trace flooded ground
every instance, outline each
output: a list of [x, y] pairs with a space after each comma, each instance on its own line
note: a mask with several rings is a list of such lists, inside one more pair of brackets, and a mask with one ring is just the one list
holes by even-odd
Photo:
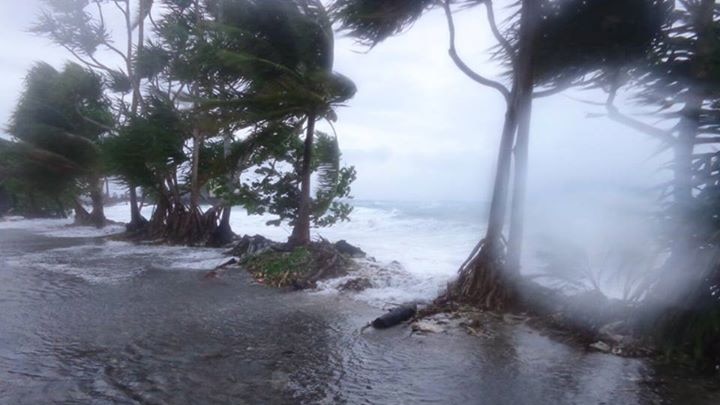
[[285, 293], [256, 285], [244, 272], [231, 273], [219, 280], [202, 280], [208, 265], [223, 260], [219, 251], [131, 245], [91, 238], [66, 238], [43, 236], [20, 230], [0, 229], [0, 404], [345, 404], [561, 404], [720, 403], [717, 391], [666, 379], [645, 362], [589, 352], [551, 340], [526, 327], [501, 323], [485, 325], [486, 338], [471, 337], [463, 333], [412, 335], [407, 327], [359, 333], [359, 328], [379, 313], [379, 309], [342, 294]]

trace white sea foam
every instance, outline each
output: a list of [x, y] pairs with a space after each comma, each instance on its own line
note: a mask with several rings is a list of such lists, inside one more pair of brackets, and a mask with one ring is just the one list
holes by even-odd
[[98, 241], [98, 243], [51, 249], [4, 259], [7, 264], [13, 266], [38, 268], [46, 271], [65, 274], [77, 277], [91, 283], [112, 283], [128, 280], [150, 269], [160, 269], [172, 271], [193, 270], [210, 270], [227, 260], [220, 249], [212, 249], [134, 244], [116, 241]]
[[[420, 212], [413, 212], [417, 205], [408, 205], [406, 210], [391, 202], [357, 203], [350, 222], [340, 223], [333, 227], [313, 230], [314, 237], [323, 237], [332, 241], [343, 239], [361, 248], [378, 261], [374, 264], [363, 262], [358, 276], [368, 277], [374, 287], [352, 296], [379, 305], [388, 302], [399, 302], [417, 299], [431, 299], [454, 276], [457, 269], [476, 241], [482, 227], [477, 223], [438, 218], [437, 214], [447, 210], [443, 204], [431, 204], [420, 207]], [[85, 245], [28, 255], [21, 260], [50, 270], [70, 273], [94, 282], [115, 281], [136, 275], [139, 269], [130, 266], [126, 269], [103, 269], [101, 258], [131, 259], [135, 257], [158, 267], [173, 269], [210, 270], [226, 260], [219, 249], [209, 249], [129, 244], [124, 242], [108, 241], [94, 245]], [[0, 221], [0, 229], [23, 229], [54, 237], [85, 237], [102, 236], [123, 231], [121, 226], [112, 226], [101, 229], [70, 226], [73, 220], [20, 220], [16, 218], [12, 221]], [[240, 206], [233, 209], [231, 225], [237, 234], [260, 234], [274, 240], [285, 241], [292, 230], [288, 225], [269, 226], [265, 223], [272, 218], [265, 216], [248, 216]], [[120, 204], [105, 208], [106, 216], [113, 221], [124, 222], [129, 221], [129, 204]], [[320, 293], [334, 293], [345, 278], [322, 283], [319, 289]], [[65, 263], [57, 263], [57, 256], [76, 258]], [[149, 206], [142, 211], [146, 217], [150, 217], [153, 207]]]
[[[328, 228], [315, 229], [312, 235], [334, 241], [344, 239], [366, 251], [376, 262], [362, 262], [360, 273], [348, 277], [368, 277], [373, 288], [349, 296], [375, 304], [432, 299], [454, 278], [459, 267], [483, 234], [484, 207], [478, 203], [444, 203], [356, 202], [351, 221]], [[592, 248], [606, 256], [601, 238], [609, 239], [626, 247], [628, 229], [604, 229], [612, 223], [630, 224], [629, 220], [615, 221], [604, 220], [607, 210], [589, 216], [585, 210], [579, 213], [568, 213], [566, 209], [559, 215], [551, 215], [547, 208], [536, 205], [530, 208], [524, 263], [525, 271], [532, 272], [543, 265], [537, 259], [537, 252], [548, 245], [548, 232], [562, 234], [574, 220], [580, 224], [571, 231], [573, 240], [582, 244], [592, 254]], [[88, 257], [99, 256], [124, 258], [141, 257], [150, 261], [155, 267], [183, 270], [209, 270], [225, 261], [222, 250], [178, 247], [134, 245], [117, 242], [106, 242], [99, 247], [95, 244], [85, 252], [78, 246], [77, 256]], [[123, 230], [118, 226], [101, 230], [85, 227], [68, 227], [72, 220], [23, 220], [14, 218], [0, 222], [0, 229], [20, 228], [52, 236], [99, 236]], [[231, 225], [236, 234], [260, 234], [276, 241], [285, 241], [292, 230], [288, 225], [269, 226], [265, 223], [272, 218], [267, 216], [248, 216], [241, 207], [235, 207], [232, 214]], [[129, 218], [129, 204], [122, 204], [105, 208], [107, 217], [118, 222], [127, 222]], [[338, 293], [338, 287], [349, 278], [321, 282], [317, 294]], [[153, 206], [144, 207], [143, 214], [149, 219]], [[130, 277], [135, 270], [130, 268], [126, 272]], [[61, 271], [72, 271], [61, 264]], [[630, 240], [641, 240], [634, 234]], [[47, 263], [49, 269], [54, 263]], [[635, 225], [631, 229], [641, 229]]]
[[[412, 300], [429, 300], [435, 297], [455, 275], [459, 267], [481, 235], [482, 225], [477, 216], [447, 218], [448, 206], [441, 204], [431, 204], [420, 207], [420, 212], [416, 212], [417, 205], [397, 203], [385, 202], [357, 203], [351, 216], [352, 220], [329, 228], [314, 229], [314, 237], [323, 237], [332, 241], [344, 239], [362, 249], [377, 260], [376, 264], [362, 262], [359, 273], [344, 278], [321, 283], [319, 287], [321, 293], [335, 293], [339, 285], [353, 277], [369, 277], [373, 287], [352, 296], [378, 306], [388, 302], [402, 302]], [[243, 234], [260, 234], [276, 240], [286, 240], [292, 230], [286, 226], [266, 226], [267, 217], [246, 215], [242, 209], [235, 208], [232, 215], [232, 227], [235, 232]]]

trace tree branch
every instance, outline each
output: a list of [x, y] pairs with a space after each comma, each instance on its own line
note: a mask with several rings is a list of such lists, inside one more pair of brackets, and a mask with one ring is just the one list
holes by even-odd
[[91, 118], [84, 115], [80, 108], [80, 107], [76, 102], [75, 109], [76, 113], [84, 120], [92, 124], [109, 132], [114, 132], [114, 128], [99, 122]]
[[704, 144], [719, 143], [720, 141], [720, 137], [700, 137], [695, 139], [694, 143], [697, 144]]
[[611, 88], [605, 105], [609, 118], [617, 122], [657, 139], [666, 144], [671, 145], [676, 144], [676, 139], [671, 135], [671, 131], [663, 130], [647, 124], [622, 113], [615, 107], [614, 102], [617, 94], [618, 86], [617, 84], [613, 84]]
[[449, 36], [449, 48], [448, 52], [451, 58], [458, 68], [468, 77], [480, 84], [497, 90], [504, 98], [506, 102], [510, 103], [510, 92], [504, 85], [499, 82], [488, 79], [475, 72], [461, 59], [457, 53], [455, 43], [455, 26], [449, 1], [439, 0], [440, 3], [445, 11], [448, 26]]
[[486, 0], [485, 3], [487, 11], [487, 17], [489, 25], [493, 34], [498, 42], [505, 51], [509, 56], [512, 64], [515, 69], [516, 61], [517, 54], [511, 43], [502, 35], [497, 26], [493, 7], [492, 0]]
[[73, 49], [69, 46], [65, 44], [58, 41], [56, 41], [58, 44], [72, 54], [78, 61], [87, 66], [92, 68], [99, 69], [105, 69], [101, 66], [97, 64], [87, 60], [81, 56]]

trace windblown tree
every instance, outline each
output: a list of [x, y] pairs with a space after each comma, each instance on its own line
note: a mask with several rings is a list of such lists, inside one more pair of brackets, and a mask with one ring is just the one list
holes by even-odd
[[[151, 15], [154, 0], [43, 0], [45, 7], [41, 16], [32, 31], [48, 38], [54, 43], [66, 49], [76, 60], [99, 74], [103, 75], [114, 95], [113, 99], [114, 127], [122, 125], [138, 113], [143, 104], [142, 86], [145, 79], [139, 65], [145, 58], [141, 55], [146, 38], [146, 25]], [[130, 184], [129, 189], [131, 212], [130, 228], [140, 228], [146, 221], [140, 214], [137, 198], [136, 185]], [[120, 20], [123, 27], [119, 33], [110, 30], [111, 21]]]
[[[605, 87], [610, 92], [605, 105], [609, 118], [660, 142], [660, 151], [670, 150], [672, 158], [666, 167], [671, 170], [672, 179], [663, 189], [662, 200], [665, 204], [662, 217], [666, 230], [659, 243], [670, 253], [658, 276], [647, 279], [650, 312], [648, 320], [663, 342], [690, 350], [703, 366], [717, 364], [720, 352], [714, 343], [720, 335], [720, 302], [718, 298], [718, 252], [716, 203], [718, 194], [716, 145], [720, 142], [718, 129], [720, 92], [717, 60], [720, 55], [720, 9], [714, 0], [676, 1], [670, 28], [665, 29], [663, 38], [653, 48], [646, 63], [610, 70]], [[623, 86], [627, 86], [630, 99], [653, 111], [648, 115], [657, 121], [653, 123], [622, 112], [614, 103]]]
[[[639, 0], [635, 2], [545, 1], [522, 0], [515, 3], [507, 32], [503, 34], [496, 24], [493, 3], [488, 0], [453, 1], [449, 0], [382, 1], [374, 0], [336, 0], [332, 8], [343, 29], [367, 44], [373, 45], [408, 28], [426, 11], [435, 7], [442, 8], [446, 15], [450, 40], [449, 56], [463, 73], [479, 84], [497, 90], [507, 103], [486, 234], [460, 269], [459, 279], [449, 288], [446, 298], [469, 301], [484, 307], [502, 308], [518, 301], [515, 285], [519, 275], [523, 230], [523, 219], [532, 98], [553, 94], [575, 85], [598, 64], [626, 45], [617, 34], [608, 35], [620, 26], [626, 30], [638, 16], [643, 23], [645, 14], [635, 15], [632, 11], [649, 12], [653, 2]], [[480, 75], [466, 64], [455, 47], [455, 29], [452, 4], [468, 6], [485, 5], [488, 25], [499, 46], [494, 55], [506, 61], [510, 86]], [[510, 230], [507, 245], [503, 233], [510, 194], [513, 151], [515, 166]], [[653, 24], [641, 24], [632, 39], [648, 45], [656, 31]], [[621, 2], [641, 6], [618, 9]], [[613, 3], [615, 7], [597, 8], [598, 3]], [[607, 39], [594, 44], [590, 38]], [[536, 92], [541, 84], [549, 87]], [[580, 20], [591, 25], [576, 24]]]
[[[672, 28], [665, 30], [665, 36], [654, 48], [647, 63], [614, 70], [609, 73], [611, 80], [605, 86], [610, 90], [606, 106], [609, 118], [658, 140], [662, 150], [670, 149], [673, 155], [671, 165], [673, 178], [667, 189], [668, 215], [673, 232], [670, 248], [676, 267], [685, 261], [693, 247], [703, 241], [694, 236], [695, 228], [702, 225], [695, 221], [692, 213], [697, 202], [694, 196], [697, 188], [704, 183], [696, 178], [704, 175], [695, 171], [695, 166], [701, 165], [708, 168], [703, 159], [711, 159], [713, 155], [707, 146], [718, 142], [718, 116], [717, 103], [720, 98], [720, 83], [717, 78], [718, 38], [718, 7], [713, 0], [680, 1], [673, 14]], [[658, 126], [621, 112], [615, 105], [617, 94], [623, 84], [629, 85], [635, 100], [656, 110], [654, 115], [662, 122]]]
[[60, 155], [43, 149], [37, 148], [27, 143], [19, 141], [12, 142], [0, 139], [0, 189], [5, 199], [2, 210], [10, 210], [13, 214], [31, 217], [67, 217], [67, 205], [73, 205], [79, 191], [76, 180], [82, 173], [82, 168], [75, 163]]
[[[88, 192], [92, 201], [92, 213], [87, 213], [79, 199], [75, 198], [76, 222], [83, 224], [90, 224], [100, 227], [105, 224], [102, 187], [103, 168], [98, 145], [102, 136], [107, 133], [107, 125], [112, 119], [111, 115], [104, 97], [101, 79], [94, 73], [76, 64], [68, 63], [60, 73], [48, 64], [40, 63], [31, 69], [26, 79], [26, 87], [11, 118], [9, 132], [17, 139], [37, 150], [44, 151], [55, 163], [60, 157], [66, 162], [65, 166], [75, 166], [74, 174], [68, 178], [78, 182], [80, 187]], [[37, 156], [29, 152], [28, 157]]]
[[[277, 121], [285, 122], [292, 126], [303, 125], [305, 134], [298, 172], [300, 188], [297, 198], [297, 214], [293, 221], [293, 232], [288, 241], [290, 245], [305, 245], [310, 243], [310, 225], [314, 210], [311, 195], [311, 182], [315, 148], [316, 122], [321, 119], [335, 120], [334, 107], [351, 98], [356, 90], [354, 84], [347, 78], [333, 71], [334, 51], [334, 38], [331, 23], [327, 13], [321, 2], [313, 0], [269, 0], [265, 1], [246, 1], [222, 2], [222, 25], [236, 28], [220, 61], [223, 72], [236, 72], [247, 80], [242, 93], [224, 104], [242, 108], [247, 121], [263, 125]], [[339, 170], [327, 170], [326, 179], [333, 178], [335, 186], [340, 180]]]
[[[293, 226], [298, 217], [299, 206], [298, 202], [302, 189], [301, 167], [304, 150], [304, 142], [293, 133], [291, 146], [286, 148], [282, 153], [275, 153], [265, 160], [258, 163], [249, 181], [242, 183], [243, 191], [248, 197], [246, 204], [250, 213], [257, 214], [270, 214], [277, 217], [268, 221], [268, 225], [279, 225], [284, 222], [288, 222]], [[357, 176], [354, 167], [341, 167], [341, 155], [337, 138], [321, 132], [317, 132], [312, 155], [311, 171], [316, 177], [315, 197], [311, 199], [310, 222], [313, 226], [320, 227], [330, 226], [340, 221], [347, 221], [352, 210], [352, 206], [341, 200], [350, 196], [350, 186]]]

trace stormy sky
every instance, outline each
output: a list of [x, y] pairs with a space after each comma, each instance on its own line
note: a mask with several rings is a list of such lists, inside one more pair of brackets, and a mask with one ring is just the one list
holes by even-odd
[[[337, 38], [336, 70], [353, 79], [359, 88], [356, 97], [340, 110], [336, 127], [346, 163], [356, 166], [359, 175], [352, 192], [359, 199], [403, 200], [486, 200], [489, 195], [504, 109], [501, 97], [492, 90], [478, 85], [467, 78], [454, 66], [447, 55], [447, 33], [444, 16], [435, 10], [422, 18], [409, 32], [390, 39], [370, 51], [347, 38]], [[535, 103], [532, 120], [529, 204], [554, 196], [600, 190], [605, 193], [621, 192], [629, 188], [650, 186], [665, 158], [661, 156], [652, 157], [658, 145], [640, 134], [603, 118], [586, 118], [589, 112], [602, 112], [598, 107], [578, 102], [577, 97], [602, 101], [602, 94], [590, 93], [559, 94]], [[35, 61], [44, 61], [59, 67], [72, 56], [45, 40], [28, 32], [40, 9], [40, 0], [9, 1], [1, 0], [0, 5], [0, 113], [0, 122], [5, 126], [17, 100], [26, 71]], [[489, 60], [489, 49], [493, 44], [490, 33], [484, 29], [484, 14], [481, 9], [458, 13], [458, 50], [469, 64], [487, 75], [497, 77], [499, 72], [497, 64]]]

